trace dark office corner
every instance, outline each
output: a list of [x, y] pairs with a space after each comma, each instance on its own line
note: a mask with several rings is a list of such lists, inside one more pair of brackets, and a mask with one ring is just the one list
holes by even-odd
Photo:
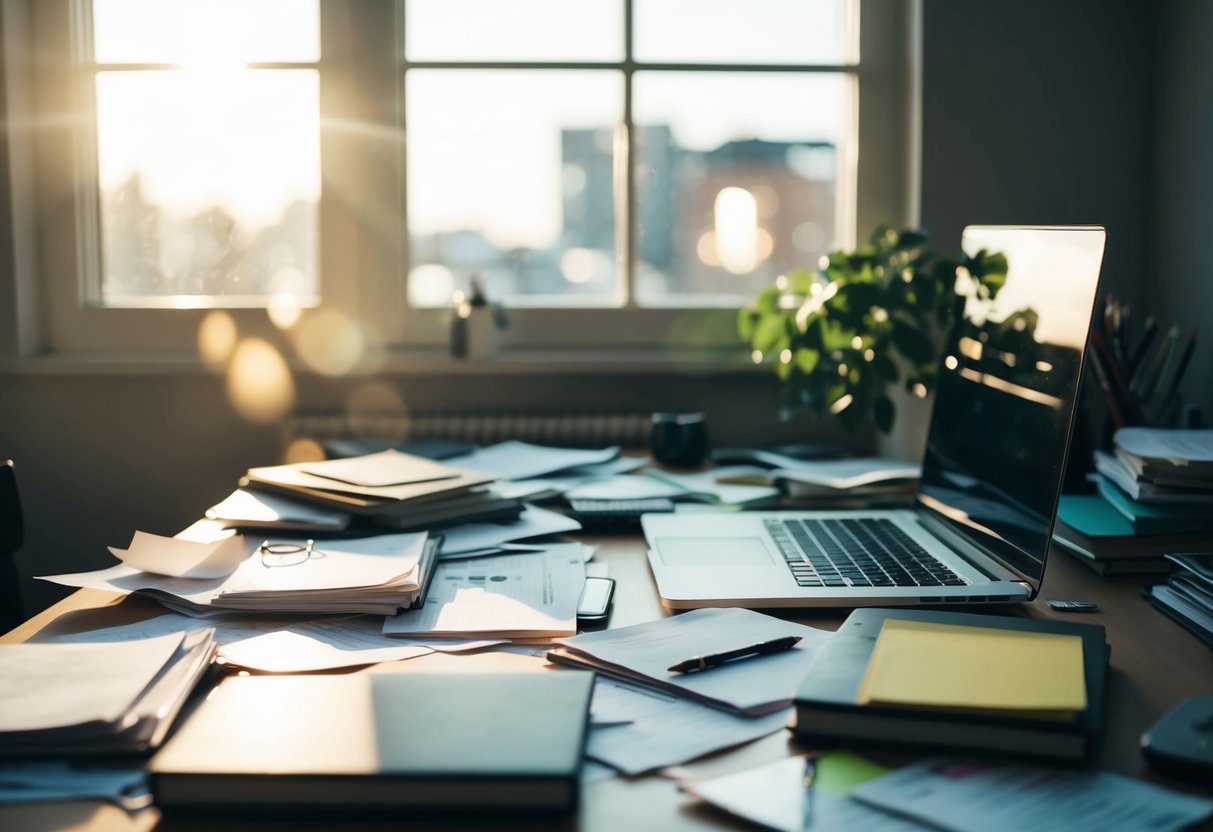
[[1081, 0], [1060, 4], [1040, 0], [980, 3], [925, 0], [923, 28], [922, 223], [944, 248], [956, 248], [962, 227], [969, 223], [1102, 224], [1109, 230], [1103, 284], [1122, 300], [1140, 309], [1149, 250], [1142, 230], [1148, 227], [1154, 55], [1150, 38], [1155, 4], [1125, 0]]
[[1196, 0], [1176, 0], [1153, 4], [1157, 15], [1156, 138], [1154, 152], [1149, 292], [1161, 322], [1178, 323], [1184, 333], [1201, 326], [1200, 340], [1185, 379], [1185, 398], [1202, 409], [1205, 427], [1213, 425], [1213, 269], [1209, 256], [1210, 231], [1213, 227], [1213, 127], [1213, 58], [1208, 45], [1213, 42], [1213, 4]]

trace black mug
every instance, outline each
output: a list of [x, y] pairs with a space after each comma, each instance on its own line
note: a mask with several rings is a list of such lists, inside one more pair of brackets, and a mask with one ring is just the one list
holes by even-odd
[[652, 414], [651, 450], [655, 459], [663, 464], [679, 467], [693, 467], [701, 464], [707, 455], [709, 447], [705, 415], [701, 413], [681, 413], [660, 412]]

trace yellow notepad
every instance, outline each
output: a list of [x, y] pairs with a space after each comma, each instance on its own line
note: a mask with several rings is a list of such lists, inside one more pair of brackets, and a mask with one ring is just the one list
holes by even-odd
[[1079, 636], [890, 619], [884, 623], [859, 690], [857, 703], [985, 712], [1042, 719], [1066, 719], [1087, 708], [1082, 641]]

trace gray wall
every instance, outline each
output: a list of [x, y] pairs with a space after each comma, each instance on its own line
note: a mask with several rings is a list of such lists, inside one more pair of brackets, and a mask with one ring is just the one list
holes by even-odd
[[923, 36], [922, 222], [941, 246], [955, 250], [965, 224], [1101, 224], [1108, 229], [1103, 286], [1139, 308], [1147, 250], [1153, 61], [1153, 46], [1147, 34], [1152, 28], [1150, 4], [1125, 0], [999, 0], [992, 2], [924, 0]]
[[1209, 257], [1213, 240], [1213, 49], [1213, 4], [1203, 0], [1171, 0], [1158, 4], [1158, 48], [1154, 167], [1150, 262], [1144, 281], [1151, 305], [1163, 322], [1180, 324], [1185, 333], [1198, 326], [1203, 330], [1183, 385], [1185, 398], [1202, 409], [1205, 426], [1213, 427], [1213, 258]]
[[[925, 0], [924, 45], [922, 220], [941, 248], [955, 249], [964, 223], [1103, 223], [1110, 229], [1106, 276], [1112, 289], [1135, 304], [1157, 304], [1160, 312], [1200, 318], [1212, 311], [1209, 276], [1199, 268], [1200, 231], [1213, 221], [1209, 164], [1198, 151], [1213, 144], [1207, 94], [1213, 75], [1203, 44], [1213, 42], [1213, 14], [1202, 0], [1165, 4], [1159, 13], [1159, 120], [1153, 126], [1155, 63], [1153, 39], [1138, 34], [1154, 30], [1153, 6], [1143, 3], [1073, 0], [1063, 3], [1018, 0]], [[28, 542], [18, 562], [25, 575], [99, 567], [107, 561], [104, 546], [125, 543], [135, 528], [170, 534], [195, 519], [202, 508], [225, 495], [246, 466], [278, 461], [283, 442], [280, 430], [249, 426], [232, 413], [219, 381], [199, 373], [136, 375], [0, 375], [0, 453], [16, 458], [27, 511]], [[718, 444], [770, 441], [804, 435], [804, 426], [780, 426], [773, 420], [775, 387], [767, 377], [672, 374], [634, 378], [614, 376], [446, 380], [436, 375], [396, 380], [414, 408], [518, 407], [534, 401], [551, 410], [572, 401], [581, 409], [707, 409]], [[338, 410], [346, 392], [342, 385], [313, 380], [303, 383], [301, 409]], [[27, 601], [36, 609], [62, 595], [58, 588], [26, 581]], [[1207, 352], [1195, 372], [1211, 373]], [[1155, 204], [1158, 223], [1150, 224], [1149, 205]], [[1152, 247], [1146, 231], [1153, 226], [1157, 243]], [[1157, 187], [1149, 173], [1157, 163]]]

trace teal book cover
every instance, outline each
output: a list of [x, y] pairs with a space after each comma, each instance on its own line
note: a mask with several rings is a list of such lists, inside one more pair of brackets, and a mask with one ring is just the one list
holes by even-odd
[[1098, 476], [1096, 481], [1100, 496], [1132, 524], [1134, 531], [1141, 533], [1177, 533], [1213, 530], [1213, 515], [1208, 506], [1187, 505], [1171, 503], [1144, 503], [1131, 497], [1105, 477]]

